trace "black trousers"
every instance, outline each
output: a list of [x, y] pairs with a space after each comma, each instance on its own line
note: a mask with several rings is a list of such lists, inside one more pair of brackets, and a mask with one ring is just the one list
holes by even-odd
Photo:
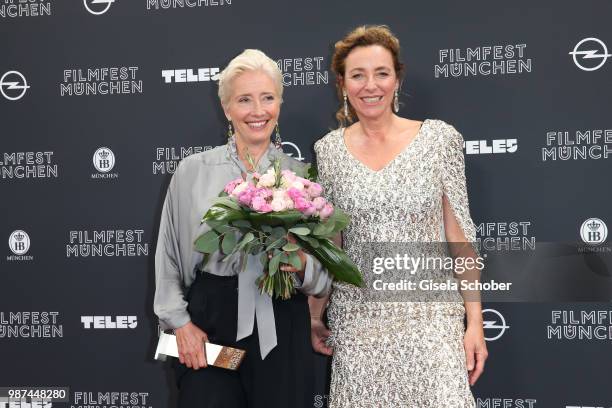
[[176, 360], [175, 370], [179, 393], [179, 408], [299, 408], [312, 407], [314, 400], [314, 377], [313, 353], [310, 341], [310, 322], [307, 297], [299, 292], [288, 300], [273, 300], [278, 344], [262, 361], [260, 352], [256, 322], [253, 335], [236, 342], [238, 280], [236, 276], [225, 277], [199, 272], [187, 295], [188, 309], [192, 322], [206, 332], [211, 343], [236, 347], [247, 351], [239, 370], [233, 371], [210, 366], [199, 370], [190, 369]]

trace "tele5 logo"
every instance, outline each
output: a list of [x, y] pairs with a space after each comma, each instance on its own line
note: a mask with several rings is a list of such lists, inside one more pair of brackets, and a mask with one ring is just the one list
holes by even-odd
[[81, 316], [81, 321], [85, 329], [133, 329], [137, 327], [137, 316]]

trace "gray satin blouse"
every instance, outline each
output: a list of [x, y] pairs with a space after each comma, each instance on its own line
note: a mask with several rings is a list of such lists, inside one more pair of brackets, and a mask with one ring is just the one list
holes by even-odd
[[[240, 177], [246, 170], [243, 163], [238, 157], [234, 140], [230, 139], [229, 144], [184, 158], [177, 168], [168, 188], [161, 216], [155, 259], [155, 273], [156, 287], [154, 301], [154, 312], [158, 316], [162, 330], [179, 328], [190, 321], [185, 294], [195, 279], [197, 269], [203, 258], [202, 254], [194, 250], [194, 240], [209, 229], [207, 225], [199, 223], [212, 202], [230, 181]], [[276, 334], [271, 297], [261, 294], [253, 281], [263, 272], [258, 258], [247, 256], [246, 272], [237, 273], [242, 269], [241, 258], [238, 253], [226, 262], [220, 262], [220, 253], [213, 254], [203, 270], [216, 275], [229, 276], [239, 274], [238, 340], [253, 333], [253, 319], [257, 319], [262, 359], [276, 346]], [[305, 270], [304, 281], [296, 288], [306, 295], [323, 296], [331, 289], [332, 278], [316, 259], [308, 255]], [[257, 171], [263, 173], [269, 168], [275, 158], [280, 158], [282, 169], [300, 170], [304, 164], [288, 156], [271, 145], [260, 160]]]

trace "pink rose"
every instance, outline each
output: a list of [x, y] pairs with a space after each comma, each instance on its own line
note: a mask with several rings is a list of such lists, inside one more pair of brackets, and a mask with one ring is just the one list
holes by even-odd
[[328, 203], [320, 210], [319, 215], [321, 219], [325, 219], [327, 218], [333, 214], [334, 210], [333, 206], [330, 204]]
[[255, 196], [252, 200], [252, 206], [253, 210], [254, 210], [261, 213], [266, 213], [272, 211], [272, 206], [266, 202], [265, 198], [264, 198], [260, 196]]
[[296, 188], [290, 188], [287, 190], [287, 194], [294, 202], [300, 198], [303, 198], [303, 192]]
[[232, 194], [232, 193], [237, 185], [241, 184], [244, 181], [240, 178], [236, 178], [238, 179], [233, 180], [226, 185], [224, 189], [224, 191], [228, 194]]
[[317, 183], [310, 183], [307, 190], [308, 194], [312, 197], [319, 197], [322, 193], [323, 190], [321, 185]]
[[295, 200], [294, 201], [295, 209], [303, 213], [311, 207], [312, 207], [312, 205], [309, 201], [302, 197], [300, 197]]
[[313, 203], [317, 211], [320, 211], [325, 205], [327, 203], [325, 199], [324, 198], [319, 196], [319, 197], [314, 198]]

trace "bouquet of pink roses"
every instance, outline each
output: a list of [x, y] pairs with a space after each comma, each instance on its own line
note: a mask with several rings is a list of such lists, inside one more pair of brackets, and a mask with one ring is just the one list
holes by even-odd
[[[331, 205], [322, 195], [322, 186], [309, 178], [300, 177], [290, 170], [280, 170], [280, 162], [275, 161], [273, 166], [264, 174], [253, 173], [250, 181], [239, 179], [231, 181], [203, 217], [202, 222], [208, 223], [210, 230], [195, 240], [195, 248], [205, 254], [205, 263], [209, 254], [219, 251], [227, 258], [235, 253], [260, 255], [263, 273], [256, 283], [263, 293], [287, 300], [295, 291], [293, 281], [290, 275], [279, 271], [279, 264], [286, 263], [300, 269], [302, 265], [297, 251], [302, 248], [318, 259], [325, 268], [338, 280], [361, 286], [363, 281], [359, 270], [343, 251], [332, 243], [331, 239], [348, 225], [349, 219], [347, 214]], [[288, 239], [291, 233], [295, 239]]]

